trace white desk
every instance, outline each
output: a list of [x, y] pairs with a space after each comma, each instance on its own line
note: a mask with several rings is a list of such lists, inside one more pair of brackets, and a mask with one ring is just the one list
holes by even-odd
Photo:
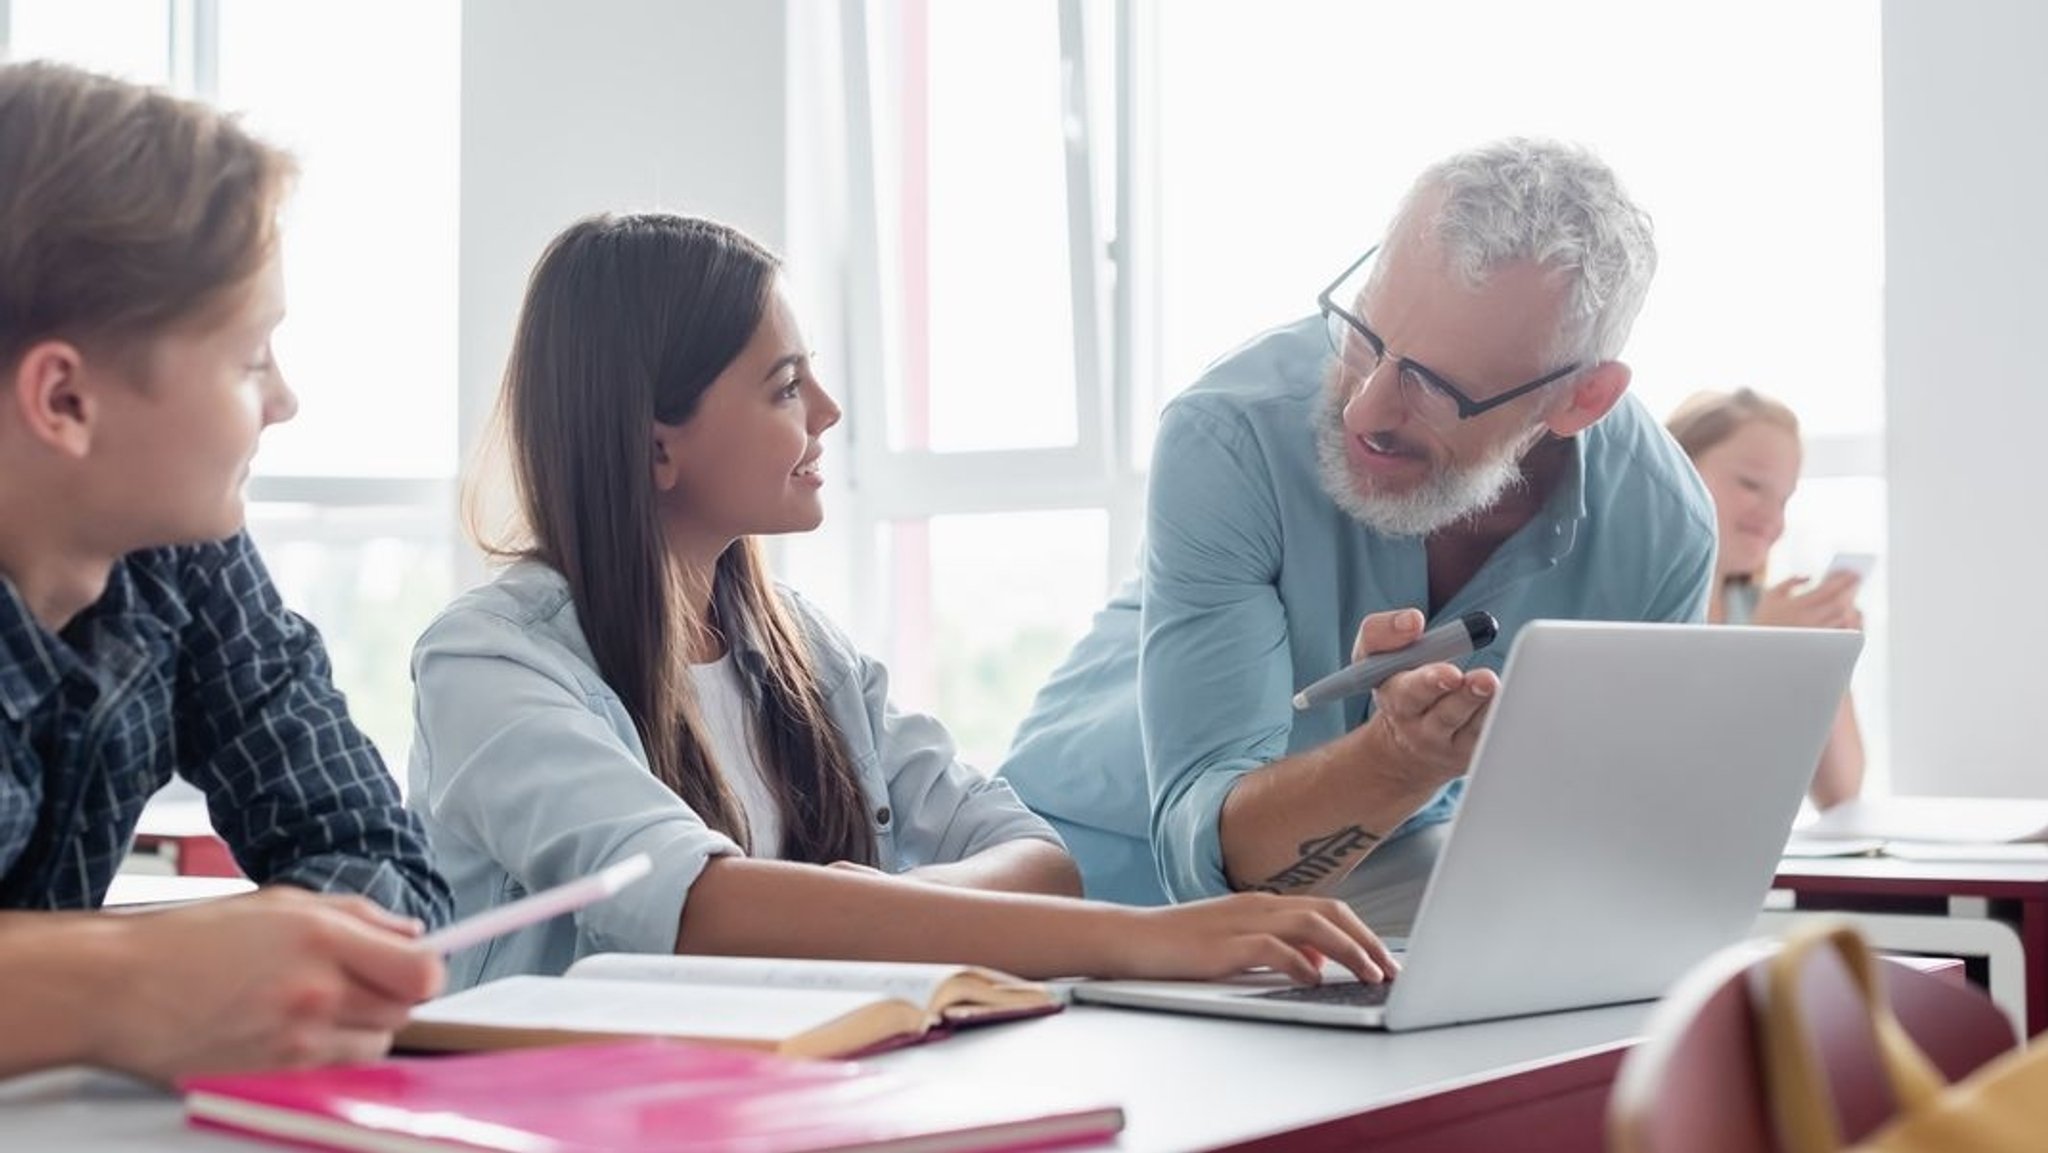
[[203, 794], [179, 781], [150, 798], [139, 817], [134, 844], [136, 852], [160, 857], [168, 871], [184, 875], [239, 877], [241, 873], [225, 843], [214, 833]]
[[[1054, 1017], [992, 1027], [873, 1059], [928, 1081], [1012, 1079], [1057, 1091], [1104, 1096], [1123, 1104], [1129, 1124], [1114, 1148], [1129, 1150], [1207, 1149], [1248, 1142], [1293, 1149], [1350, 1149], [1372, 1140], [1376, 1148], [1423, 1149], [1506, 1147], [1495, 1140], [1471, 1144], [1475, 1125], [1510, 1120], [1529, 1147], [1599, 1150], [1599, 1111], [1615, 1066], [1648, 1015], [1648, 1003], [1395, 1035], [1291, 1025], [1220, 1020], [1078, 1005]], [[0, 1082], [0, 1132], [8, 1148], [85, 1150], [91, 1153], [198, 1150], [249, 1153], [250, 1142], [187, 1129], [175, 1098], [117, 1077], [72, 1070]], [[1512, 1114], [1520, 1104], [1557, 1119], [1551, 1131], [1526, 1127], [1543, 1119]], [[1575, 1101], [1570, 1119], [1557, 1117], [1557, 1102]], [[1561, 1142], [1537, 1138], [1546, 1131], [1570, 1136]]]
[[246, 878], [128, 873], [120, 873], [113, 878], [103, 904], [105, 908], [135, 908], [183, 904], [252, 892], [257, 886]]

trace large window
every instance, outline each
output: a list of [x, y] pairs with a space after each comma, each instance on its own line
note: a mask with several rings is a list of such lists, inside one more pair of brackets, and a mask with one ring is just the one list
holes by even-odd
[[297, 420], [268, 431], [252, 469], [250, 526], [286, 600], [323, 629], [340, 685], [356, 717], [401, 777], [411, 733], [408, 658], [412, 642], [453, 590], [453, 493], [456, 464], [455, 307], [460, 8], [454, 0], [354, 0], [347, 4], [280, 4], [257, 0], [11, 0], [0, 7], [8, 59], [53, 58], [198, 95], [241, 113], [252, 129], [296, 154], [303, 172], [287, 211], [284, 246], [289, 314], [275, 341], [281, 367], [302, 402]]
[[[1789, 401], [1807, 425], [1807, 475], [1773, 569], [1814, 572], [1834, 550], [1883, 551], [1880, 54], [1877, 6], [1846, 2], [1788, 5], [1745, 0], [1682, 14], [1611, 0], [1414, 5], [1315, 0], [1253, 6], [1226, 0], [975, 4], [971, 14], [925, 0], [875, 1], [852, 30], [850, 84], [868, 83], [872, 129], [850, 126], [856, 189], [867, 160], [880, 242], [850, 287], [902, 305], [882, 318], [874, 356], [853, 358], [855, 573], [847, 607], [862, 637], [896, 663], [903, 696], [966, 723], [968, 749], [990, 760], [1026, 707], [1047, 651], [1068, 644], [1134, 557], [1138, 502], [1157, 408], [1213, 360], [1260, 330], [1310, 313], [1314, 291], [1375, 238], [1415, 174], [1441, 155], [1503, 135], [1545, 135], [1583, 142], [1603, 154], [1656, 219], [1661, 271], [1628, 349], [1636, 393], [1660, 418], [1694, 389], [1751, 386]], [[1870, 633], [1857, 684], [1878, 789], [1886, 771], [1883, 565], [1863, 598]], [[981, 542], [946, 554], [936, 542], [972, 538]], [[879, 404], [888, 435], [865, 434]], [[972, 598], [945, 594], [948, 584], [985, 590]]]
[[[789, 61], [793, 114], [815, 128], [791, 147], [791, 203], [843, 221], [818, 250], [792, 254], [792, 275], [849, 414], [834, 444], [834, 511], [827, 532], [784, 543], [783, 570], [892, 665], [900, 698], [951, 722], [971, 760], [992, 768], [1035, 687], [1134, 563], [1155, 413], [1206, 364], [1261, 329], [1308, 313], [1315, 290], [1373, 239], [1418, 169], [1457, 148], [1510, 133], [1564, 136], [1600, 150], [1656, 218], [1663, 267], [1629, 349], [1637, 394], [1660, 416], [1696, 388], [1750, 385], [1791, 402], [1809, 430], [1808, 474], [1774, 569], [1812, 570], [1835, 550], [1884, 551], [1878, 6], [1846, 0], [1791, 5], [1743, 0], [1683, 13], [1610, 0], [1440, 5], [1321, 0], [1249, 5], [1239, 0], [871, 0], [791, 7], [792, 44], [821, 58]], [[288, 598], [327, 631], [342, 684], [391, 760], [407, 746], [405, 650], [455, 580], [455, 260], [460, 34], [456, 0], [284, 4], [255, 0], [10, 0], [0, 6], [12, 56], [53, 55], [217, 98], [299, 153], [306, 169], [286, 234], [292, 313], [278, 351], [305, 404], [299, 422], [272, 432], [258, 461], [251, 520]], [[1857, 680], [1877, 780], [1885, 774], [1885, 565], [1863, 600], [1871, 635]]]

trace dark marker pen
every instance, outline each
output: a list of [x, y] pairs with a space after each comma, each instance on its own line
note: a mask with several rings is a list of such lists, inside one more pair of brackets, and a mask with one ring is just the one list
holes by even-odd
[[1472, 611], [1430, 630], [1406, 648], [1371, 655], [1313, 683], [1293, 696], [1293, 706], [1298, 711], [1369, 692], [1393, 675], [1431, 663], [1456, 659], [1488, 646], [1498, 635], [1498, 622], [1486, 611]]

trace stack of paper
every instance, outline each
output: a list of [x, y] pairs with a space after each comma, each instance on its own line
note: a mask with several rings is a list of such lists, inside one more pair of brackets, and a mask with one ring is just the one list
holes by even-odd
[[1855, 799], [1829, 809], [1812, 823], [1796, 830], [1786, 848], [1786, 856], [1883, 855], [1907, 860], [2048, 862], [2048, 800], [1963, 797], [1890, 797]]

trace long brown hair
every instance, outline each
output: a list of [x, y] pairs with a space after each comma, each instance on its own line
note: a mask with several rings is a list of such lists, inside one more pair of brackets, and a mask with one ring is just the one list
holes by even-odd
[[34, 62], [0, 66], [0, 303], [0, 367], [10, 367], [35, 342], [56, 337], [123, 356], [178, 324], [199, 321], [241, 298], [276, 244], [277, 212], [296, 171], [291, 156], [247, 134], [233, 119], [203, 104], [64, 65]]
[[1690, 459], [1696, 461], [1705, 453], [1751, 424], [1760, 422], [1780, 429], [1797, 438], [1801, 430], [1796, 414], [1785, 404], [1744, 386], [1731, 392], [1706, 391], [1694, 394], [1679, 405], [1666, 422], [1666, 427]]
[[[767, 310], [780, 262], [731, 227], [670, 214], [592, 216], [571, 226], [551, 242], [531, 274], [499, 402], [519, 504], [530, 539], [518, 552], [562, 572], [600, 674], [622, 700], [637, 726], [654, 774], [711, 825], [747, 845], [747, 824], [703, 737], [686, 667], [686, 640], [698, 626], [681, 606], [682, 579], [664, 543], [654, 484], [653, 424], [688, 422], [706, 390], [747, 345]], [[752, 737], [781, 816], [786, 859], [875, 863], [877, 849], [862, 790], [845, 743], [824, 709], [808, 645], [770, 580], [757, 542], [743, 537], [716, 564], [710, 600], [714, 621], [730, 640], [747, 637], [766, 656], [765, 676], [740, 676], [757, 724]]]

